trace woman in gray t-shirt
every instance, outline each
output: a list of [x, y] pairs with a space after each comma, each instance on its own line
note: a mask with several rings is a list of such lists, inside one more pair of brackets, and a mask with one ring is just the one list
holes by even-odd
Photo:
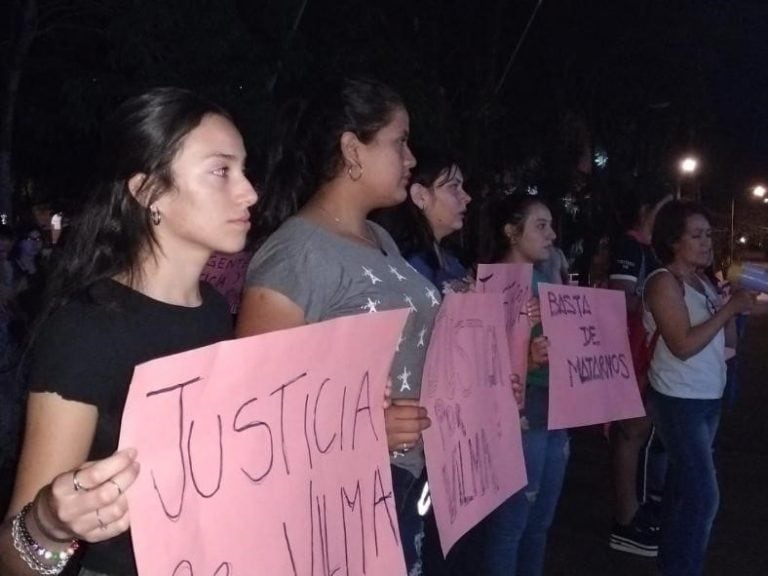
[[274, 151], [265, 185], [259, 232], [267, 237], [249, 265], [237, 326], [238, 336], [247, 336], [353, 314], [400, 308], [411, 310], [391, 367], [391, 404], [385, 414], [388, 443], [392, 456], [393, 481], [401, 538], [409, 571], [419, 563], [418, 545], [424, 530], [415, 504], [421, 494], [424, 463], [421, 433], [430, 423], [424, 408], [419, 406], [421, 375], [432, 326], [440, 301], [439, 291], [403, 259], [388, 232], [366, 218], [375, 209], [396, 205], [406, 199], [410, 170], [417, 164], [408, 146], [409, 116], [399, 96], [388, 87], [371, 79], [355, 79], [322, 89], [298, 112], [293, 136]]

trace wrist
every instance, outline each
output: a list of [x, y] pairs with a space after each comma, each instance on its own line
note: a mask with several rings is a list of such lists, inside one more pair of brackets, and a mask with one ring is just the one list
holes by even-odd
[[29, 502], [11, 521], [11, 536], [13, 545], [20, 557], [29, 568], [36, 573], [46, 576], [56, 576], [63, 572], [67, 564], [79, 547], [78, 541], [74, 539], [70, 541], [68, 546], [60, 548], [49, 548], [36, 539], [29, 529], [33, 522], [28, 522], [33, 504]]
[[46, 486], [38, 492], [27, 515], [27, 529], [34, 539], [39, 542], [52, 545], [58, 548], [67, 548], [76, 537], [71, 532], [62, 526], [58, 521], [54, 519], [48, 499], [50, 495], [50, 486]]

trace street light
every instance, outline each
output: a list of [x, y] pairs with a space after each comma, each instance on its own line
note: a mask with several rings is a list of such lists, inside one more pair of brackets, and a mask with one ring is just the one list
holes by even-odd
[[676, 198], [681, 198], [682, 192], [682, 182], [683, 178], [692, 177], [696, 172], [698, 168], [698, 159], [692, 156], [686, 156], [680, 160], [679, 167], [679, 171], [680, 173], [677, 179], [677, 183]]
[[[732, 195], [731, 202], [731, 218], [730, 241], [730, 260], [733, 264], [734, 246], [735, 222], [734, 223], [735, 215], [735, 195]], [[764, 204], [768, 204], [768, 189], [762, 185], [756, 185], [751, 189], [752, 195], [756, 198], [762, 199]], [[748, 239], [744, 236], [742, 236], [738, 239], [738, 243], [744, 245]]]
[[680, 171], [684, 174], [692, 174], [696, 172], [698, 166], [698, 162], [696, 158], [688, 156], [682, 159], [680, 163]]

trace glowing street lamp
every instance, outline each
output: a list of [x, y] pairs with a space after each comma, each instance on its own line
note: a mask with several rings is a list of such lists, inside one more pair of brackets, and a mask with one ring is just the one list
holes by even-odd
[[682, 190], [683, 180], [687, 178], [692, 178], [695, 174], [699, 166], [698, 159], [693, 156], [686, 156], [681, 159], [679, 163], [679, 174], [677, 178], [676, 198], [681, 198], [682, 194]]
[[696, 158], [690, 156], [682, 159], [680, 163], [680, 170], [683, 174], [688, 175], [692, 174], [696, 172], [698, 166], [698, 162]]
[[[735, 195], [732, 195], [731, 200], [731, 208], [730, 253], [730, 259], [733, 263], [734, 248], [735, 218]], [[764, 204], [768, 204], [768, 189], [762, 185], [755, 185], [751, 190], [752, 196], [762, 200]], [[745, 245], [747, 241], [746, 236], [740, 236], [736, 242], [741, 245]]]

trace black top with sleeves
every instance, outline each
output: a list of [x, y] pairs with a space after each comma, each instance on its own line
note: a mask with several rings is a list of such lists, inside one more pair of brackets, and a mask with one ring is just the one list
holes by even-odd
[[[33, 345], [30, 372], [30, 388], [32, 392], [53, 392], [66, 399], [96, 406], [98, 410], [98, 421], [88, 460], [105, 458], [117, 450], [122, 414], [134, 367], [150, 360], [203, 346], [232, 337], [232, 324], [226, 301], [209, 285], [201, 283], [202, 304], [197, 307], [177, 306], [154, 300], [111, 279], [94, 284], [87, 297], [71, 301], [55, 311], [40, 328]], [[115, 538], [87, 547], [81, 560], [82, 566], [101, 573], [128, 576], [137, 574], [128, 532]]]

